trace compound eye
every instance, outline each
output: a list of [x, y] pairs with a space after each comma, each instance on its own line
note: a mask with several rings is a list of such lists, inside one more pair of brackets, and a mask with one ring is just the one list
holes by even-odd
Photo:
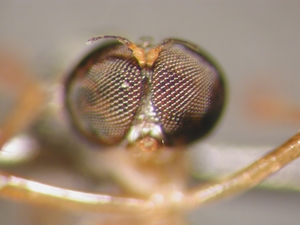
[[171, 144], [186, 144], [203, 136], [209, 132], [218, 119], [223, 108], [225, 95], [224, 84], [220, 72], [214, 64], [196, 47], [186, 42], [178, 40], [174, 40], [172, 45], [162, 50], [153, 66], [152, 89], [152, 100], [155, 107], [167, 140]]
[[67, 81], [66, 87], [66, 104], [74, 124], [83, 134], [103, 145], [110, 145], [119, 143], [124, 137], [130, 127], [139, 104], [141, 98], [142, 86], [141, 70], [136, 59], [132, 55], [132, 51], [122, 44], [115, 43], [102, 47], [85, 57], [75, 69], [71, 73]]

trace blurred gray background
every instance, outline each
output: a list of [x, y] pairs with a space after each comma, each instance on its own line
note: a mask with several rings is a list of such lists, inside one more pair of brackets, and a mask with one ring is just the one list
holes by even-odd
[[[183, 1], [159, 0], [119, 1], [114, 0], [108, 1], [6, 1], [0, 0], [0, 48], [8, 49], [23, 58], [38, 76], [48, 79], [61, 73], [86, 49], [85, 43], [88, 38], [102, 34], [114, 34], [123, 36], [133, 41], [144, 35], [152, 36], [159, 43], [163, 38], [174, 37], [190, 41], [204, 48], [218, 61], [226, 74], [228, 90], [228, 102], [226, 111], [220, 124], [212, 136], [204, 141], [208, 142], [252, 146], [266, 145], [275, 146], [283, 142], [300, 128], [300, 120], [293, 119], [288, 112], [290, 108], [299, 113], [300, 49], [300, 1], [195, 1], [189, 0]], [[300, 194], [285, 192], [255, 190], [234, 199], [210, 204], [199, 209], [190, 216], [191, 224], [217, 225], [234, 224], [244, 225], [261, 224], [266, 225], [299, 224]], [[265, 103], [269, 116], [263, 117], [251, 112], [255, 107], [247, 101], [250, 98], [255, 101], [261, 92], [276, 99], [289, 109], [275, 117], [275, 109]], [[5, 201], [0, 207], [0, 224], [20, 224], [15, 215], [10, 219], [3, 219], [10, 216], [8, 212], [15, 206], [21, 211], [25, 204], [17, 205]]]

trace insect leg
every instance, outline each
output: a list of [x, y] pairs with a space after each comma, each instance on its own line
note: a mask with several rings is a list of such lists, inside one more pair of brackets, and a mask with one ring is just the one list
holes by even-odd
[[281, 146], [270, 152], [247, 167], [236, 173], [218, 182], [208, 184], [203, 186], [203, 185], [189, 192], [183, 200], [184, 201], [183, 205], [187, 208], [192, 208], [202, 204], [208, 202], [230, 196], [247, 190], [255, 186], [261, 182], [265, 179], [270, 175], [276, 172], [292, 161], [296, 159], [300, 156], [300, 133], [297, 133]]

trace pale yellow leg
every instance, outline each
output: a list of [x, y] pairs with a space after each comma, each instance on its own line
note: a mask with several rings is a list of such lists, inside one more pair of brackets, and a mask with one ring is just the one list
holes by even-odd
[[46, 99], [45, 92], [41, 90], [41, 88], [38, 84], [34, 83], [30, 83], [21, 93], [15, 104], [17, 106], [9, 114], [5, 119], [4, 123], [0, 129], [0, 150], [6, 142], [13, 137], [23, 130], [33, 122], [37, 115], [40, 110], [40, 107]]
[[[19, 57], [12, 54], [9, 51], [1, 49], [0, 52], [0, 89], [1, 99], [6, 99], [13, 102], [14, 107], [11, 111], [2, 106], [0, 110], [7, 114], [6, 118], [1, 118], [0, 137], [0, 151], [5, 143], [32, 123], [32, 121], [36, 116], [39, 111], [40, 107], [44, 102], [46, 98], [46, 94], [38, 82], [33, 77], [33, 73], [31, 69], [27, 67]], [[17, 99], [8, 97], [9, 95], [18, 96]]]
[[99, 194], [87, 193], [59, 188], [16, 177], [0, 171], [0, 195], [21, 200], [71, 209], [86, 210], [100, 212], [106, 211], [130, 213], [155, 213], [165, 213], [186, 210], [214, 200], [219, 199], [233, 195], [251, 188], [261, 182], [270, 175], [274, 173], [296, 158], [300, 157], [300, 132], [281, 146], [258, 160], [249, 166], [237, 173], [219, 182], [203, 185], [196, 189], [187, 193], [173, 193], [166, 197], [162, 196], [159, 201], [153, 197], [149, 199], [140, 199], [136, 198], [112, 196], [103, 194]]
[[14, 198], [12, 199], [27, 201], [32, 203], [36, 203], [69, 209], [103, 212], [107, 211], [116, 212], [132, 212], [130, 213], [146, 212], [151, 209], [153, 209], [153, 204], [149, 201], [133, 198], [112, 196], [103, 194], [98, 194], [88, 193], [60, 188], [21, 178], [0, 171], [0, 195], [4, 197]]
[[255, 186], [261, 182], [270, 175], [276, 172], [292, 161], [296, 159], [300, 156], [300, 133], [298, 133], [282, 145], [256, 161], [252, 164], [238, 172], [219, 182], [208, 184], [204, 186], [201, 186], [192, 191], [185, 197], [181, 203], [181, 206], [188, 208], [192, 208], [202, 204], [208, 202], [230, 196], [247, 190]]

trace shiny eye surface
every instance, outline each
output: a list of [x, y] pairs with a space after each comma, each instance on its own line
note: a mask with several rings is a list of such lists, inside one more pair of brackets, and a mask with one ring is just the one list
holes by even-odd
[[224, 85], [220, 73], [212, 63], [202, 54], [195, 49], [192, 49], [188, 46], [174, 41], [173, 45], [167, 49], [162, 51], [158, 57], [153, 67], [152, 90], [152, 100], [166, 136], [171, 143], [187, 143], [196, 139], [200, 138], [208, 132], [216, 122], [221, 112], [224, 102]]
[[74, 121], [84, 133], [103, 144], [111, 144], [118, 143], [123, 139], [125, 134], [129, 129], [138, 108], [142, 94], [142, 86], [141, 71], [136, 60], [132, 55], [131, 50], [124, 45], [118, 44], [113, 44], [100, 49], [87, 56], [78, 66], [74, 71], [69, 82], [67, 96], [68, 106]]
[[[220, 116], [224, 103], [225, 96], [224, 83], [219, 69], [206, 56], [199, 48], [187, 42], [175, 39], [167, 39], [155, 48], [149, 49], [146, 47], [140, 48], [125, 39], [126, 43], [121, 44], [117, 42], [102, 46], [86, 56], [73, 70], [69, 75], [66, 85], [66, 105], [75, 126], [86, 136], [103, 145], [114, 145], [123, 142], [134, 142], [148, 137], [153, 138], [160, 144], [168, 146], [187, 144], [202, 137], [210, 131]], [[142, 57], [135, 53], [136, 48], [142, 52]], [[151, 50], [155, 53], [153, 58]]]

